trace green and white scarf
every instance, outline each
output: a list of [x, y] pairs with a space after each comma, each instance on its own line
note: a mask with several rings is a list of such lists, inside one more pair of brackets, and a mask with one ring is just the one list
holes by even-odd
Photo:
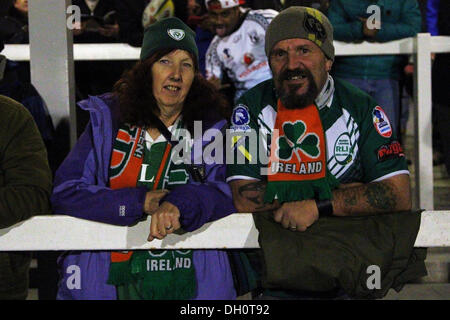
[[[108, 283], [116, 286], [118, 290], [118, 299], [130, 299], [134, 300], [149, 299], [189, 299], [194, 297], [196, 290], [195, 270], [193, 264], [193, 253], [190, 249], [185, 251], [173, 250], [154, 250], [150, 251], [138, 250], [140, 251], [112, 252]], [[146, 186], [150, 191], [164, 188], [164, 176], [170, 170], [171, 160], [171, 144], [166, 141], [153, 143], [149, 150], [145, 146], [145, 129], [124, 125], [120, 127], [115, 141], [110, 166], [110, 185], [112, 189], [140, 186]], [[177, 128], [183, 126], [179, 120]]]

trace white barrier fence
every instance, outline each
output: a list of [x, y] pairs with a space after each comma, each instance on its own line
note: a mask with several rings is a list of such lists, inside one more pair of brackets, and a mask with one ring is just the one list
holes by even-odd
[[[140, 48], [134, 47], [124, 43], [100, 43], [98, 44], [73, 44], [74, 61], [92, 61], [115, 60], [139, 60]], [[404, 38], [404, 39], [382, 43], [371, 43], [367, 42], [357, 43], [347, 43], [338, 41], [334, 41], [335, 51], [336, 56], [366, 55], [407, 54], [416, 54], [415, 44], [416, 38]], [[14, 61], [30, 61], [30, 49], [28, 44], [20, 44], [10, 45], [6, 44], [2, 54]], [[437, 53], [450, 52], [450, 37], [444, 36], [429, 36], [429, 34], [418, 34], [422, 37], [429, 40], [428, 51]]]
[[[258, 247], [256, 230], [249, 214], [236, 214], [206, 225], [198, 231], [180, 236], [172, 235], [162, 241], [156, 240], [150, 243], [146, 242], [150, 222], [142, 222], [133, 227], [119, 227], [62, 216], [42, 216], [33, 218], [6, 229], [0, 229], [0, 251], [15, 250], [124, 249], [177, 248], [253, 248]], [[419, 235], [415, 245], [425, 247], [442, 246], [446, 247], [450, 245], [450, 211], [433, 211], [433, 184], [431, 112], [431, 53], [450, 52], [450, 37], [432, 37], [428, 34], [419, 34], [415, 37], [384, 43], [372, 43], [350, 44], [335, 41], [336, 55], [360, 55], [413, 54], [415, 59], [414, 81], [415, 101], [414, 105], [415, 181], [416, 202], [413, 207], [429, 210], [423, 213]], [[139, 49], [125, 44], [74, 44], [73, 49], [73, 60], [132, 60], [139, 58]], [[7, 45], [2, 53], [12, 60], [21, 61], [30, 60], [30, 49], [28, 45]], [[48, 105], [50, 111], [60, 112], [57, 105]]]
[[[214, 222], [205, 224], [201, 229], [181, 235], [172, 234], [161, 240], [156, 239], [150, 242], [146, 240], [149, 234], [150, 224], [150, 217], [132, 227], [124, 227], [95, 222], [67, 216], [38, 216], [5, 229], [0, 229], [0, 251], [79, 250], [104, 250], [171, 249], [258, 248], [258, 233], [251, 214], [234, 214]], [[415, 247], [450, 247], [450, 211], [429, 211], [422, 213], [420, 229], [415, 243]]]

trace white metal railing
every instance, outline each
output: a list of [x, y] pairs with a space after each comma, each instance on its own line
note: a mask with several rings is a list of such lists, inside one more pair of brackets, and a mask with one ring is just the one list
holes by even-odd
[[[154, 249], [194, 249], [201, 248], [205, 249], [222, 248], [258, 248], [258, 233], [251, 214], [234, 214], [208, 224], [193, 232], [180, 235], [172, 234], [161, 240], [155, 240], [147, 242], [150, 226], [150, 218], [131, 227], [124, 227], [95, 222], [67, 216], [37, 216], [6, 229], [0, 229], [0, 251], [77, 250], [104, 250], [115, 249], [119, 250]], [[429, 211], [422, 213], [420, 229], [415, 243], [415, 247], [450, 247], [450, 211]], [[35, 232], [40, 229], [44, 232]]]
[[[115, 60], [139, 60], [140, 48], [134, 47], [124, 43], [100, 43], [98, 44], [74, 44], [74, 60], [78, 61]], [[338, 41], [334, 41], [335, 51], [335, 56], [354, 55], [374, 55], [397, 54], [415, 54], [414, 41], [415, 38], [407, 38], [384, 43], [371, 43], [367, 42], [357, 43], [347, 43]], [[30, 52], [28, 44], [22, 44], [10, 45], [6, 44], [2, 54], [14, 61], [30, 61]], [[450, 52], [450, 37], [442, 36], [430, 36], [430, 44], [429, 51], [437, 53]], [[427, 34], [421, 34], [426, 36]]]
[[[0, 250], [55, 250], [78, 249], [125, 249], [174, 248], [246, 248], [258, 247], [257, 232], [249, 214], [235, 214], [207, 225], [193, 233], [189, 233], [182, 236], [172, 235], [162, 241], [156, 240], [150, 243], [146, 242], [149, 225], [148, 220], [133, 227], [119, 227], [63, 216], [42, 216], [33, 218], [6, 229], [0, 229]], [[412, 54], [415, 58], [414, 86], [415, 96], [414, 112], [415, 168], [415, 180], [416, 200], [415, 207], [430, 210], [423, 213], [420, 232], [415, 246], [449, 246], [450, 222], [450, 211], [433, 211], [433, 184], [431, 130], [431, 66], [430, 53], [450, 52], [450, 37], [436, 36], [432, 37], [428, 34], [420, 34], [416, 37], [384, 43], [368, 43], [354, 44], [335, 42], [336, 55], [372, 55], [395, 54]], [[129, 60], [138, 59], [140, 49], [124, 44], [74, 44], [73, 49], [74, 60]], [[2, 53], [12, 60], [25, 61], [30, 59], [29, 45], [6, 45]], [[34, 232], [37, 230], [45, 230], [45, 232]], [[75, 236], [67, 237], [68, 233]]]

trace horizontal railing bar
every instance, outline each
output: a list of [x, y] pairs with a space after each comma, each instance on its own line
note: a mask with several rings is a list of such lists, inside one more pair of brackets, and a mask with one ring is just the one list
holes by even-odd
[[[79, 61], [112, 60], [136, 60], [139, 58], [140, 48], [131, 46], [124, 43], [100, 43], [96, 44], [74, 44], [74, 60]], [[414, 54], [413, 37], [383, 43], [372, 43], [368, 42], [356, 43], [347, 43], [338, 41], [334, 41], [336, 56], [353, 55], [375, 55], [398, 54]], [[16, 61], [29, 61], [30, 57], [29, 48], [29, 44], [14, 44], [16, 45], [7, 44], [2, 52], [8, 59]], [[444, 36], [433, 36], [431, 39], [431, 51], [436, 53], [445, 52], [450, 52], [450, 37]]]
[[[94, 250], [104, 250], [173, 249], [258, 248], [258, 233], [251, 214], [233, 214], [217, 221], [206, 224], [198, 230], [180, 235], [172, 234], [163, 239], [150, 242], [146, 240], [149, 234], [150, 218], [131, 227], [115, 226], [62, 215], [48, 216], [37, 216], [8, 228], [0, 229], [0, 251], [35, 251]], [[420, 229], [415, 243], [415, 247], [450, 247], [450, 211], [424, 211], [422, 215]]]
[[436, 53], [441, 53], [450, 52], [450, 36], [432, 36], [431, 39], [431, 46], [430, 51]]

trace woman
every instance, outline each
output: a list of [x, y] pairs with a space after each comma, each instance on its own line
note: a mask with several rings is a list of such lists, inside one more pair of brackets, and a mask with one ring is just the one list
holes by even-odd
[[[227, 123], [213, 110], [213, 106], [224, 106], [225, 102], [198, 73], [198, 54], [193, 31], [177, 18], [168, 18], [151, 25], [145, 33], [139, 62], [115, 84], [114, 93], [90, 98], [79, 103], [80, 107], [90, 112], [91, 121], [73, 149], [56, 173], [52, 203], [54, 212], [117, 225], [132, 225], [148, 214], [152, 214], [151, 231], [148, 240], [161, 239], [181, 227], [189, 232], [207, 223], [234, 212], [230, 191], [224, 180], [224, 165], [203, 164], [195, 166], [172, 161], [175, 142], [166, 142], [178, 140], [183, 128], [193, 133], [194, 121], [200, 120], [204, 129], [222, 129]], [[58, 262], [62, 278], [59, 285], [58, 299], [234, 299], [236, 295], [226, 252], [211, 250], [182, 251], [176, 250], [125, 252], [71, 252], [62, 256]], [[194, 145], [200, 143], [203, 147], [210, 141], [193, 141]]]

